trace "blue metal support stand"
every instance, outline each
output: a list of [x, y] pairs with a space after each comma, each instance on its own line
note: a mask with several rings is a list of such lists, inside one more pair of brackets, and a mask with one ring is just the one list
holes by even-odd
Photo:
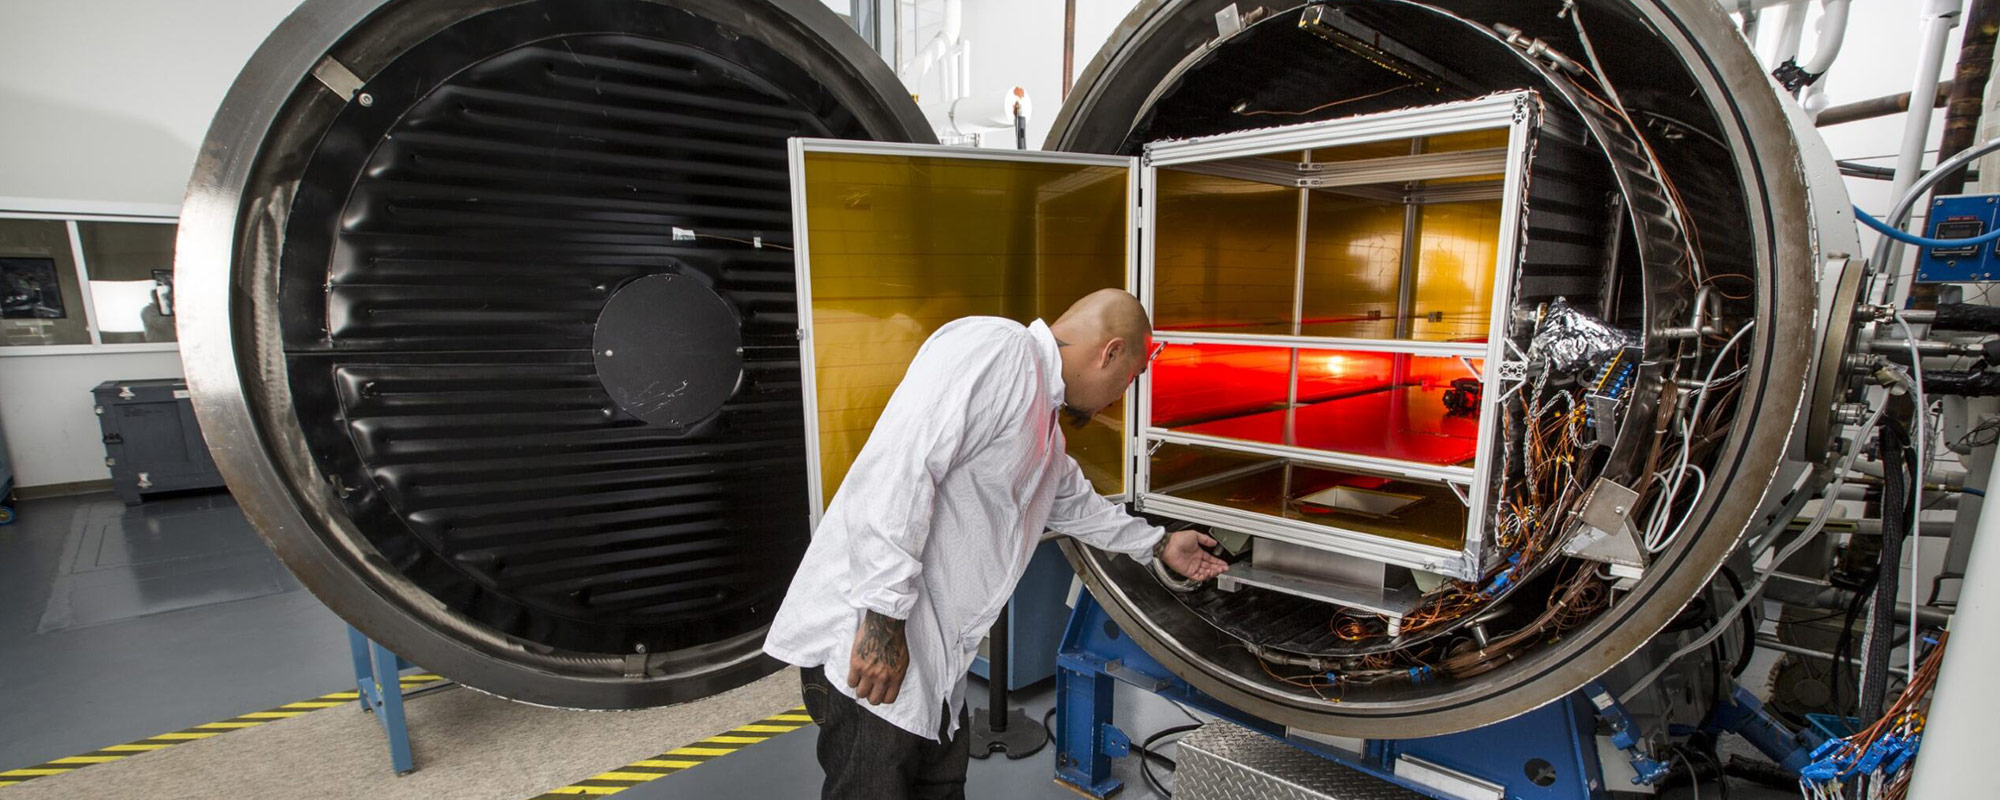
[[387, 736], [392, 765], [397, 775], [407, 775], [415, 770], [413, 757], [405, 719], [400, 674], [402, 669], [414, 666], [350, 626], [348, 630], [356, 683], [362, 710], [374, 714]]
[[1262, 733], [1307, 752], [1425, 795], [1443, 798], [1437, 791], [1397, 776], [1395, 767], [1405, 757], [1500, 785], [1510, 800], [1602, 800], [1607, 794], [1597, 753], [1595, 708], [1584, 695], [1575, 695], [1498, 724], [1452, 735], [1406, 740], [1369, 740], [1360, 754], [1308, 739], [1288, 736], [1284, 726], [1249, 716], [1195, 690], [1148, 656], [1086, 592], [1080, 594], [1066, 629], [1057, 661], [1056, 780], [1088, 796], [1104, 798], [1119, 790], [1122, 782], [1111, 775], [1112, 760], [1130, 753], [1131, 737], [1114, 724], [1114, 679]]

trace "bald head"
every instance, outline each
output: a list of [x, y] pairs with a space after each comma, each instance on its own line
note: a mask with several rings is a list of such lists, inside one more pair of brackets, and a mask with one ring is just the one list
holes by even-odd
[[1151, 324], [1141, 303], [1132, 295], [1120, 289], [1103, 289], [1077, 300], [1049, 329], [1061, 345], [1066, 404], [1075, 411], [1093, 414], [1119, 399], [1135, 377], [1145, 369], [1151, 350]]
[[1061, 339], [1065, 331], [1075, 337], [1078, 342], [1114, 338], [1122, 338], [1132, 342], [1142, 342], [1150, 338], [1152, 328], [1144, 308], [1138, 299], [1124, 290], [1109, 288], [1093, 292], [1072, 304], [1050, 328]]

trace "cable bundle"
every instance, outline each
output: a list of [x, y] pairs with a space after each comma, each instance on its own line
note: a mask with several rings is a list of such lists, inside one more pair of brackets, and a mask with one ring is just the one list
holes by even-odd
[[1931, 692], [1935, 685], [1948, 633], [1939, 633], [1924, 660], [1894, 704], [1873, 725], [1850, 736], [1825, 742], [1811, 754], [1814, 760], [1801, 770], [1800, 789], [1806, 800], [1841, 800], [1847, 785], [1859, 787], [1858, 796], [1865, 799], [1900, 800], [1907, 795], [1914, 759], [1920, 746]]

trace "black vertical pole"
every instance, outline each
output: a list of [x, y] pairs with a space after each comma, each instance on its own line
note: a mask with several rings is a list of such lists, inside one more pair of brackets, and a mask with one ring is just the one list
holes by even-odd
[[994, 750], [1004, 751], [1010, 759], [1024, 758], [1039, 751], [1048, 741], [1049, 733], [1038, 720], [1029, 717], [1025, 712], [1010, 706], [1010, 606], [1003, 606], [989, 633], [988, 660], [988, 707], [975, 710], [971, 724], [970, 755], [975, 758], [988, 758]]
[[988, 663], [989, 712], [990, 728], [995, 734], [1002, 734], [1006, 732], [1011, 709], [1009, 696], [1010, 668], [1009, 648], [1010, 602], [1002, 607], [990, 631], [990, 641]]

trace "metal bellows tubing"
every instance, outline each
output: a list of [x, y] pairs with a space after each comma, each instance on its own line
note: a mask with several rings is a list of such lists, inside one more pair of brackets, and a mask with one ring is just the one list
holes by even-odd
[[[1065, 551], [1091, 591], [1134, 639], [1193, 686], [1232, 705], [1281, 724], [1351, 736], [1403, 738], [1460, 731], [1511, 717], [1562, 697], [1639, 651], [1708, 581], [1757, 513], [1794, 436], [1815, 344], [1816, 273], [1821, 254], [1855, 238], [1836, 168], [1797, 109], [1781, 98], [1722, 12], [1704, 0], [1601, 0], [1580, 3], [1604, 69], [1682, 193], [1711, 265], [1731, 264], [1755, 286], [1732, 310], [1741, 321], [1754, 321], [1746, 383], [1686, 530], [1658, 559], [1625, 599], [1581, 627], [1484, 674], [1333, 701], [1271, 681], [1239, 644], [1203, 621], [1134, 564], [1065, 541]], [[1260, 108], [1314, 108], [1342, 98], [1343, 72], [1318, 68], [1311, 37], [1277, 38], [1297, 13], [1281, 11], [1227, 39], [1216, 38], [1213, 17], [1227, 0], [1162, 0], [1139, 4], [1079, 78], [1048, 139], [1047, 149], [1132, 154], [1148, 140], [1262, 127], [1271, 121], [1230, 114], [1248, 97]], [[1377, 0], [1333, 4], [1407, 35], [1402, 42], [1466, 75], [1505, 76], [1505, 59], [1520, 57], [1498, 41], [1492, 26], [1509, 25], [1577, 59], [1582, 49], [1557, 0], [1501, 3], [1476, 0]], [[1355, 102], [1292, 123], [1408, 105], [1393, 98], [1367, 100], [1354, 88]], [[1522, 88], [1516, 84], [1466, 87], [1471, 93]]]
[[[224, 476], [259, 532], [303, 583], [344, 619], [413, 662], [490, 693], [553, 707], [628, 708], [688, 700], [748, 682], [777, 668], [758, 648], [807, 536], [797, 377], [790, 253], [749, 244], [790, 231], [784, 140], [793, 135], [929, 142], [928, 127], [886, 66], [822, 4], [808, 0], [530, 0], [309, 0], [271, 34], [228, 92], [201, 150], [183, 211], [177, 258], [182, 349], [197, 412]], [[697, 409], [613, 399], [593, 356], [592, 334], [612, 293], [647, 276], [705, 310], [675, 334], [716, 344], [698, 375], [714, 383]], [[619, 382], [645, 384], [648, 370], [682, 369], [671, 360], [630, 366]], [[708, 235], [676, 242], [673, 227]]]

